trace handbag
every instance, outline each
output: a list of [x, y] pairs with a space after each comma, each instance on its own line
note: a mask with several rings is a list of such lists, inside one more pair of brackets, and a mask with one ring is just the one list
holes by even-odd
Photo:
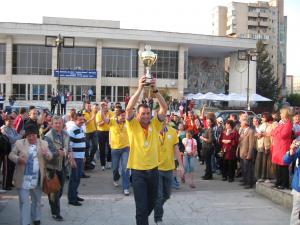
[[53, 193], [59, 191], [61, 187], [60, 182], [56, 173], [54, 172], [52, 176], [47, 175], [47, 171], [45, 171], [45, 175], [43, 181], [43, 186], [42, 188], [44, 193], [47, 194]]

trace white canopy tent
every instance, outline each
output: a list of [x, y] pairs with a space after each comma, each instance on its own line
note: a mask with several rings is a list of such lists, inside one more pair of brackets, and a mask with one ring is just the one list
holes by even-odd
[[[217, 94], [211, 93], [213, 92], [209, 92], [205, 94], [200, 93], [194, 94], [189, 94], [185, 97], [189, 100], [193, 99], [198, 100], [202, 100], [221, 101], [239, 101], [243, 102], [247, 101], [247, 96], [243, 94], [231, 93], [228, 95], [222, 94], [224, 93]], [[272, 100], [262, 96], [258, 94], [251, 94], [249, 97], [250, 102], [268, 101], [272, 101]]]

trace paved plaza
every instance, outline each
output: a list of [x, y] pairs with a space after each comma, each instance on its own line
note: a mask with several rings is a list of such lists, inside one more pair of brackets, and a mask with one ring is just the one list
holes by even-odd
[[[290, 211], [257, 194], [254, 189], [246, 190], [239, 186], [238, 182], [230, 183], [222, 181], [220, 175], [215, 175], [215, 180], [205, 181], [200, 179], [204, 166], [199, 165], [195, 174], [196, 180], [196, 190], [191, 190], [187, 184], [181, 186], [180, 190], [174, 191], [172, 196], [165, 206], [165, 211], [164, 222], [168, 225], [257, 225], [285, 225], [289, 224]], [[66, 195], [64, 195], [61, 202], [62, 214], [65, 220], [64, 222], [57, 222], [52, 219], [47, 198], [43, 196], [42, 225], [56, 225], [60, 224], [67, 225], [135, 225], [135, 207], [132, 193], [129, 197], [122, 195], [120, 187], [114, 188], [112, 183], [110, 170], [100, 171], [99, 165], [96, 170], [89, 172], [90, 178], [81, 180], [80, 191], [80, 196], [84, 198], [83, 206], [77, 207], [68, 205]], [[16, 191], [11, 191], [0, 195], [0, 225], [19, 225], [19, 216], [18, 199], [16, 195]], [[150, 217], [150, 224], [154, 225], [153, 214]]]

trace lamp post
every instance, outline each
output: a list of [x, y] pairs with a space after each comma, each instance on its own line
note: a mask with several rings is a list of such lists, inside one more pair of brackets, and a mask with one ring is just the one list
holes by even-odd
[[57, 49], [57, 78], [58, 76], [57, 89], [59, 93], [61, 88], [60, 75], [60, 63], [61, 51], [62, 47], [65, 48], [74, 48], [75, 39], [74, 37], [66, 36], [62, 37], [59, 33], [58, 36], [45, 36], [45, 46], [48, 47], [56, 47]]
[[[58, 36], [45, 36], [45, 46], [48, 47], [56, 47], [57, 49], [57, 73], [58, 78], [57, 83], [57, 90], [58, 98], [61, 98], [61, 91], [60, 72], [60, 64], [61, 50], [62, 46], [64, 48], [74, 48], [74, 46], [75, 38], [73, 37], [68, 36], [62, 37], [59, 33]], [[60, 104], [61, 99], [58, 99], [57, 110], [57, 114], [60, 115], [61, 107], [61, 102]], [[54, 74], [55, 76], [55, 71]]]
[[258, 53], [252, 50], [239, 50], [238, 53], [238, 60], [248, 61], [247, 62], [247, 110], [250, 110], [250, 86], [250, 68], [249, 70], [250, 65], [250, 61], [256, 61], [257, 54]]

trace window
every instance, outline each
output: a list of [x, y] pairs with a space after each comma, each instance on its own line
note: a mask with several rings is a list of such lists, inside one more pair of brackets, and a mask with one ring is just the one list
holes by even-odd
[[0, 44], [0, 74], [5, 74], [6, 72], [6, 44]]
[[168, 79], [178, 79], [178, 52], [176, 51], [154, 50], [154, 51], [157, 55], [158, 58], [156, 63], [152, 66], [152, 70], [151, 73], [155, 75], [156, 75], [157, 78]]
[[45, 85], [43, 85], [33, 84], [32, 87], [33, 96], [33, 100], [45, 100]]
[[16, 100], [26, 100], [26, 84], [13, 84], [13, 96], [14, 96]]
[[61, 64], [60, 65], [61, 69], [70, 70], [96, 70], [96, 48], [90, 47], [75, 47], [73, 48], [61, 48], [61, 56], [60, 60]]
[[103, 48], [102, 51], [102, 76], [107, 77], [138, 77], [138, 53], [137, 49], [128, 49], [108, 48]]
[[129, 93], [129, 87], [125, 86], [118, 86], [117, 89], [117, 101], [120, 102], [124, 102], [125, 100], [126, 93], [130, 94]]
[[112, 96], [112, 87], [110, 86], [102, 86], [101, 89], [101, 101], [105, 99], [106, 98], [108, 98], [110, 100]]
[[52, 92], [52, 86], [53, 85], [49, 84], [47, 86], [47, 100], [50, 101], [51, 100]]
[[88, 100], [88, 95], [89, 89], [91, 89], [93, 93], [92, 98], [91, 96], [91, 101], [95, 101], [96, 91], [96, 86], [81, 85], [77, 85], [76, 88], [76, 95], [75, 97], [76, 101], [83, 101]]
[[20, 74], [23, 75], [51, 75], [52, 73], [52, 48], [44, 47], [46, 46], [34, 45], [13, 45], [13, 52], [12, 73], [16, 75]]

